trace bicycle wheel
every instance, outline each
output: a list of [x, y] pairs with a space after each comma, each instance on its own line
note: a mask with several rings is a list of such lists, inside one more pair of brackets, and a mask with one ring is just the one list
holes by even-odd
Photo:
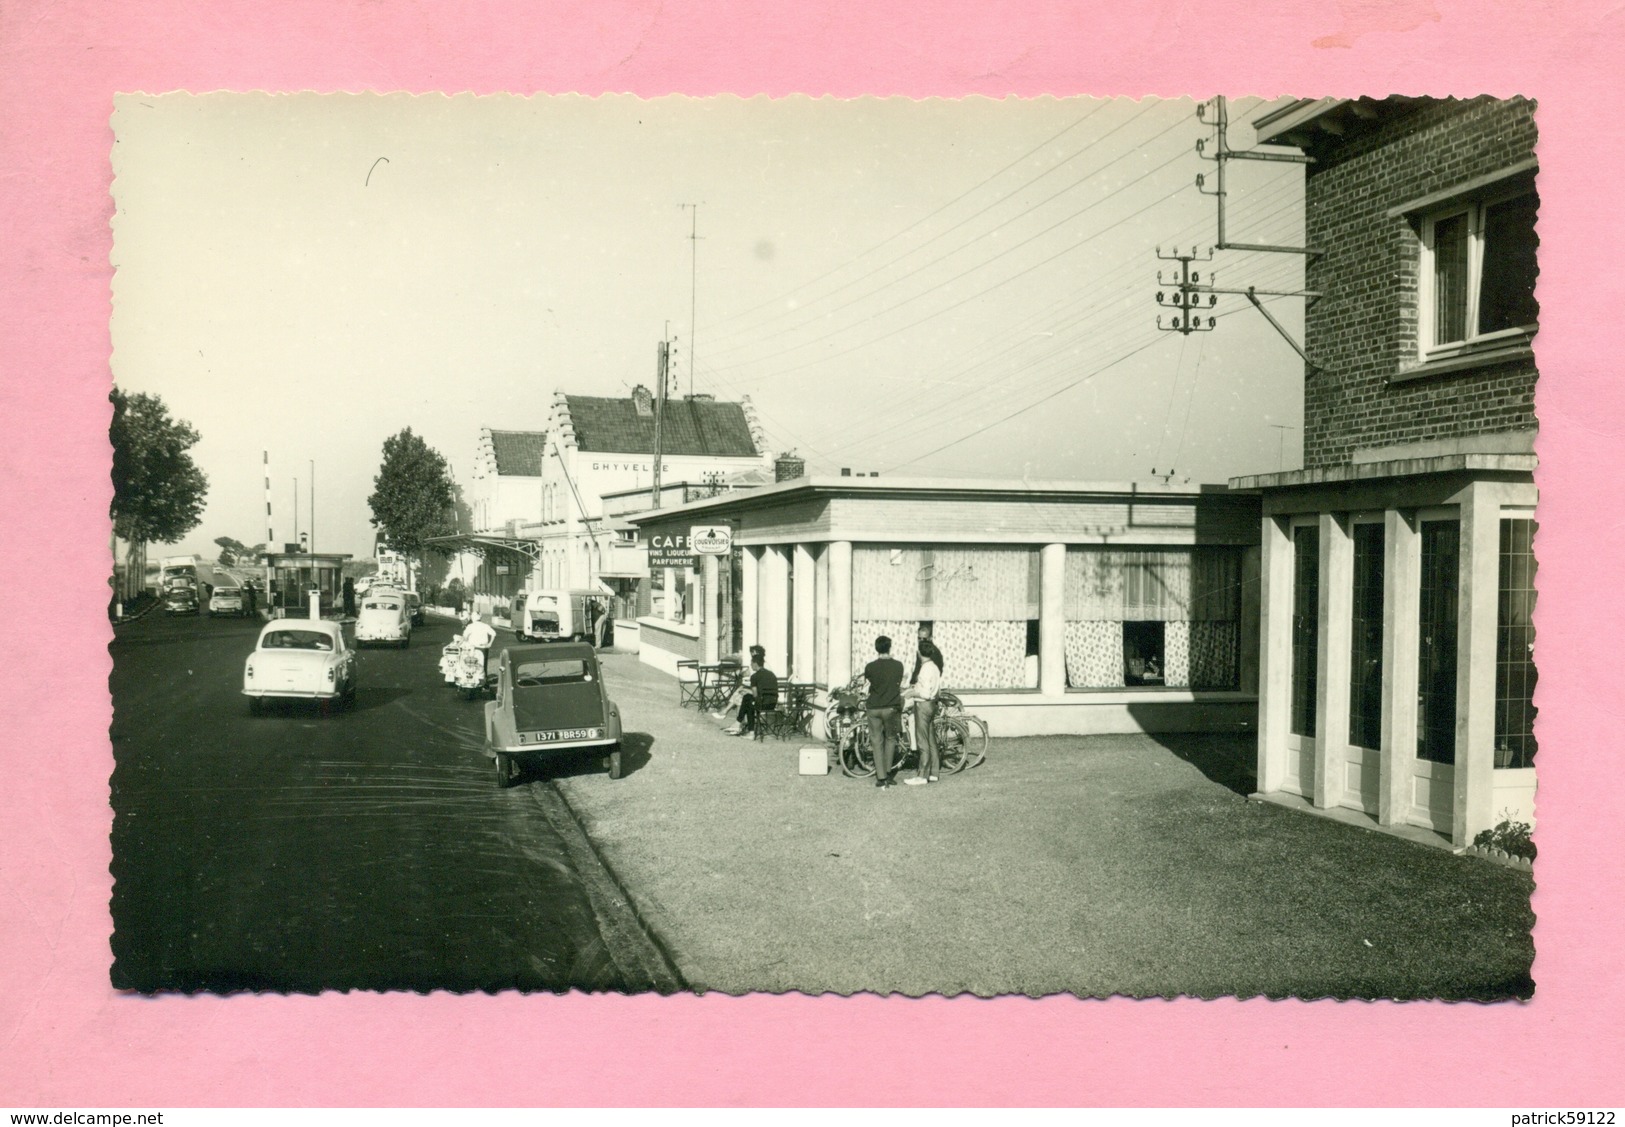
[[977, 716], [967, 715], [958, 719], [967, 727], [966, 758], [965, 766], [970, 769], [984, 764], [989, 741], [987, 723]]
[[967, 743], [967, 728], [959, 718], [951, 716], [937, 717], [933, 725], [933, 733], [936, 740], [940, 770], [944, 774], [954, 774], [964, 769]]
[[865, 778], [873, 775], [875, 770], [872, 756], [869, 752], [866, 730], [859, 728], [853, 728], [843, 735], [840, 745], [839, 756], [842, 770], [847, 776], [855, 778]]

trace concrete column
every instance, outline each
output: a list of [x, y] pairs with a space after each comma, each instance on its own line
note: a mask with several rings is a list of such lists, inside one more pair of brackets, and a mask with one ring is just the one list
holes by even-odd
[[1378, 823], [1385, 825], [1403, 824], [1411, 802], [1413, 765], [1416, 757], [1420, 624], [1420, 537], [1415, 513], [1387, 510], [1384, 523], [1383, 661], [1379, 804]]
[[1269, 793], [1282, 789], [1288, 773], [1291, 677], [1293, 551], [1288, 517], [1265, 516], [1262, 520], [1260, 567], [1261, 616], [1259, 670], [1259, 716], [1257, 785], [1260, 792]]
[[1350, 514], [1321, 513], [1319, 519], [1320, 552], [1318, 590], [1318, 613], [1316, 758], [1313, 803], [1322, 808], [1338, 805], [1342, 795], [1347, 759], [1352, 635], [1353, 557], [1352, 524]]
[[795, 680], [810, 681], [814, 679], [814, 666], [816, 615], [816, 561], [811, 545], [799, 543], [794, 546], [792, 558], [794, 614], [793, 650], [789, 667]]
[[758, 641], [764, 647], [767, 668], [782, 675], [788, 670], [789, 578], [789, 560], [785, 548], [769, 545], [763, 552], [760, 568], [758, 614], [759, 618]]
[[672, 568], [665, 568], [663, 572], [664, 591], [663, 595], [662, 616], [665, 621], [674, 621], [676, 614], [676, 585], [675, 581], [676, 569]]
[[852, 678], [852, 544], [848, 541], [837, 541], [829, 544], [826, 550], [828, 561], [828, 677], [831, 688], [845, 685]]
[[763, 549], [756, 547], [744, 547], [741, 553], [741, 644], [747, 656], [749, 647], [759, 642], [759, 617], [760, 561]]
[[721, 621], [718, 571], [718, 557], [714, 555], [705, 555], [700, 558], [701, 600], [700, 605], [701, 659], [706, 664], [715, 664], [719, 657], [719, 629]]
[[815, 557], [814, 578], [815, 601], [814, 618], [815, 622], [814, 653], [814, 669], [812, 680], [821, 684], [828, 684], [829, 652], [829, 552], [826, 545]]
[[1496, 634], [1498, 623], [1500, 489], [1493, 483], [1479, 482], [1471, 485], [1460, 507], [1460, 557], [1458, 587], [1458, 674], [1452, 834], [1454, 846], [1469, 845], [1478, 831], [1492, 827], [1496, 667]]
[[1064, 647], [1065, 625], [1064, 583], [1066, 553], [1065, 543], [1045, 544], [1040, 550], [1039, 688], [1042, 695], [1063, 696], [1066, 690], [1065, 652]]

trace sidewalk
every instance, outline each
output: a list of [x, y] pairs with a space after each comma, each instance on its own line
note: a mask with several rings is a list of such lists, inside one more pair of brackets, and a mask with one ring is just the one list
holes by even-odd
[[1286, 995], [1504, 997], [1529, 991], [1529, 875], [1249, 799], [1251, 742], [1233, 737], [1042, 737], [993, 741], [986, 766], [929, 785], [879, 791], [867, 780], [797, 775], [798, 741], [758, 743], [719, 735], [722, 723], [677, 705], [677, 683], [627, 655], [607, 654], [605, 670], [626, 722], [629, 777], [615, 782], [596, 772], [560, 778], [557, 785], [689, 983], [697, 990], [984, 994]]

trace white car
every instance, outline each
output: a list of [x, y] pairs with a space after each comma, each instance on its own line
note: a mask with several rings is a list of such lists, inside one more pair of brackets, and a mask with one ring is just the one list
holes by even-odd
[[210, 617], [222, 614], [241, 616], [247, 611], [242, 590], [237, 587], [221, 585], [215, 587], [209, 599], [207, 610]]
[[242, 692], [249, 698], [250, 714], [260, 715], [266, 698], [310, 699], [325, 703], [336, 700], [345, 703], [353, 701], [356, 689], [357, 664], [355, 651], [347, 644], [340, 624], [321, 620], [281, 619], [267, 624], [260, 633], [255, 651], [246, 660]]
[[411, 612], [407, 598], [403, 592], [373, 588], [360, 604], [355, 625], [355, 644], [393, 644], [404, 648], [409, 645], [412, 627]]

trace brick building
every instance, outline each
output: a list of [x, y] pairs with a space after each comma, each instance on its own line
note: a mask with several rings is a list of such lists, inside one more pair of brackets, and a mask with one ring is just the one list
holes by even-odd
[[1232, 488], [1259, 490], [1263, 497], [1258, 778], [1259, 791], [1367, 812], [1380, 824], [1424, 826], [1463, 844], [1503, 819], [1534, 821], [1533, 586], [1536, 190], [1534, 105], [1525, 99], [1299, 100], [1256, 121], [1259, 142], [1294, 145], [1311, 158], [1306, 178], [1307, 288], [1325, 295], [1307, 311], [1303, 470], [1233, 479]]

